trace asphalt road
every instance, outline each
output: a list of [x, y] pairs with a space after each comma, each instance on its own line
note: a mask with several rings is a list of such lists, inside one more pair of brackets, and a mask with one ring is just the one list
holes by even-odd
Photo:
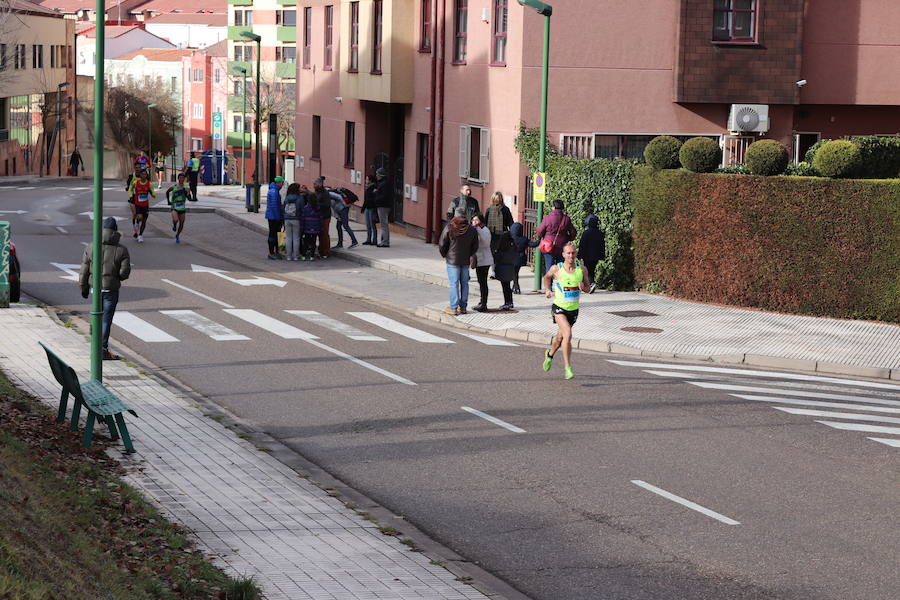
[[[165, 213], [153, 213], [144, 245], [126, 237], [135, 268], [124, 286], [113, 333], [115, 347], [134, 351], [193, 390], [236, 413], [534, 599], [748, 599], [895, 600], [900, 597], [898, 514], [898, 448], [868, 438], [900, 439], [896, 432], [847, 431], [824, 423], [848, 423], [833, 414], [844, 404], [863, 426], [900, 428], [900, 384], [790, 378], [790, 374], [704, 371], [705, 365], [581, 353], [575, 355], [576, 380], [564, 382], [559, 364], [548, 375], [540, 369], [542, 349], [528, 345], [491, 345], [336, 289], [313, 287], [295, 274], [371, 291], [366, 281], [379, 280], [397, 305], [446, 292], [334, 259], [313, 264], [262, 261], [266, 242], [258, 235], [212, 215], [190, 214], [181, 245], [174, 244]], [[11, 221], [23, 268], [23, 292], [63, 311], [86, 312], [89, 308], [61, 265], [76, 265], [89, 235], [90, 190], [0, 188], [0, 211]], [[106, 213], [125, 216], [128, 210], [118, 184], [111, 182]], [[734, 395], [793, 397], [782, 402], [738, 398]]]

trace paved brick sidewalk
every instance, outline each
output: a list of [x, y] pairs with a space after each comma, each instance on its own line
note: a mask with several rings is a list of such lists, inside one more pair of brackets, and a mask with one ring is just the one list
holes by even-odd
[[[431, 564], [425, 554], [410, 551], [398, 538], [382, 535], [375, 523], [369, 522], [288, 467], [207, 416], [173, 390], [120, 361], [104, 362], [104, 380], [141, 418], [126, 417], [138, 453], [129, 456], [113, 453], [127, 466], [129, 482], [144, 492], [168, 517], [192, 529], [204, 549], [218, 565], [235, 576], [256, 576], [269, 600], [421, 599], [426, 600], [488, 598], [471, 586], [461, 583], [445, 568]], [[38, 341], [45, 342], [87, 380], [89, 371], [89, 345], [82, 335], [61, 325], [40, 308], [20, 304], [0, 311], [0, 366], [16, 384], [55, 408], [60, 393]]]

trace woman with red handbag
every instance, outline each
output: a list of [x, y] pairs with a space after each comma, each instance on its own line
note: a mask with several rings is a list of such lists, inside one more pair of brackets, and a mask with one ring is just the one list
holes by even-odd
[[563, 211], [563, 202], [559, 200], [553, 200], [553, 210], [544, 217], [536, 233], [540, 242], [538, 247], [543, 256], [545, 274], [553, 264], [562, 263], [562, 250], [565, 245], [576, 238], [577, 233], [570, 219]]

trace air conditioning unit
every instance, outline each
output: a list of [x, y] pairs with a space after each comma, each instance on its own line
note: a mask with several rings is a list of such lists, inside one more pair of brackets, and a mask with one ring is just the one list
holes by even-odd
[[769, 130], [768, 105], [748, 104], [732, 104], [728, 122], [728, 130], [732, 132], [759, 133], [764, 133]]

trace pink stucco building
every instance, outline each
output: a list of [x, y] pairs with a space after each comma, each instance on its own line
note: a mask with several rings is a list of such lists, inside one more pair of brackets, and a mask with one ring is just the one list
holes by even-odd
[[[639, 158], [647, 141], [657, 134], [714, 136], [726, 150], [726, 161], [740, 160], [741, 151], [752, 140], [764, 136], [784, 142], [798, 159], [820, 137], [900, 133], [900, 29], [900, 3], [890, 0], [649, 0], [570, 0], [555, 3], [552, 19], [548, 132], [552, 142], [570, 155]], [[298, 1], [297, 181], [308, 183], [317, 176], [361, 192], [364, 175], [382, 165], [389, 171], [395, 195], [394, 219], [412, 235], [432, 240], [450, 201], [464, 182], [482, 203], [495, 191], [502, 191], [518, 219], [524, 218], [528, 175], [512, 145], [520, 122], [536, 127], [539, 119], [542, 17], [510, 0], [302, 0]]]

